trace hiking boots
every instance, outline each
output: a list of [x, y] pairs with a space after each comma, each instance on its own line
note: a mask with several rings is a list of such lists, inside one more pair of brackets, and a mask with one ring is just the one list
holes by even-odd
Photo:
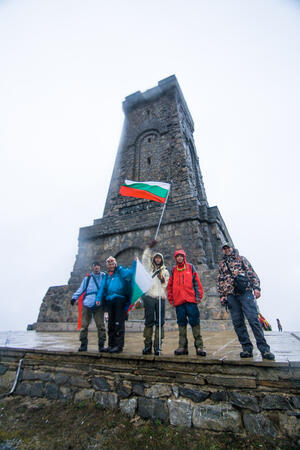
[[145, 326], [143, 336], [144, 334], [144, 348], [142, 352], [142, 354], [146, 355], [152, 353], [152, 341], [153, 327]]
[[108, 350], [110, 354], [111, 353], [120, 353], [124, 350], [120, 347], [118, 346], [114, 346], [116, 347], [111, 348]]
[[98, 349], [99, 353], [106, 352], [108, 352], [108, 348], [105, 348], [104, 345], [104, 341], [101, 339], [99, 339], [98, 342]]
[[184, 326], [180, 326], [178, 327], [179, 333], [179, 345], [177, 349], [174, 352], [175, 355], [188, 355], [188, 346], [187, 331], [187, 327], [186, 325]]
[[142, 352], [143, 355], [151, 354], [152, 352], [152, 343], [148, 345], [145, 345], [145, 346]]
[[87, 351], [88, 344], [88, 340], [86, 336], [80, 336], [80, 340], [81, 344], [79, 348], [78, 349], [79, 352], [83, 351]]
[[87, 351], [87, 344], [85, 343], [81, 343], [80, 347], [78, 349], [79, 352], [86, 351]]
[[253, 356], [253, 355], [252, 351], [243, 351], [240, 353], [240, 357], [243, 358], [252, 358]]
[[174, 352], [174, 354], [178, 356], [179, 355], [188, 355], [188, 348], [186, 347], [181, 347], [177, 348]]
[[98, 349], [99, 353], [104, 353], [109, 352], [109, 347], [104, 347], [104, 345], [100, 346], [100, 344]]
[[275, 355], [273, 353], [269, 352], [264, 352], [261, 354], [263, 359], [270, 360], [275, 360]]
[[203, 349], [203, 342], [200, 330], [200, 324], [198, 324], [192, 327], [192, 331], [194, 339], [194, 345], [196, 349], [196, 355], [199, 356], [206, 356], [206, 352]]

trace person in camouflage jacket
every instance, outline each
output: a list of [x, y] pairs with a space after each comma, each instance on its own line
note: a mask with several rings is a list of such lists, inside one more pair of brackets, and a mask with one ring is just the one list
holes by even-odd
[[[232, 249], [232, 251], [228, 256], [224, 250], [223, 259], [220, 264], [220, 267], [218, 279], [218, 291], [221, 297], [226, 297], [230, 294], [234, 294], [233, 278], [241, 273], [246, 273], [249, 281], [249, 286], [248, 290], [257, 291], [255, 295], [256, 298], [259, 298], [260, 294], [260, 281], [257, 275], [252, 267], [250, 263], [244, 256], [240, 256], [237, 249]], [[231, 275], [228, 269], [227, 263], [232, 273]], [[226, 244], [225, 247], [223, 245], [223, 249], [226, 249]]]
[[[253, 356], [253, 346], [250, 339], [245, 322], [246, 317], [253, 332], [256, 342], [258, 348], [261, 353], [263, 359], [274, 360], [274, 355], [270, 352], [270, 348], [266, 341], [258, 319], [258, 313], [254, 297], [257, 299], [261, 296], [260, 281], [257, 275], [248, 260], [244, 257], [239, 255], [238, 251], [232, 247], [230, 243], [225, 243], [222, 248], [223, 258], [219, 265], [218, 286], [218, 291], [220, 295], [221, 302], [223, 306], [228, 306], [235, 331], [243, 350], [240, 354], [240, 358], [248, 358]], [[246, 275], [248, 279], [248, 283], [243, 292], [237, 290], [234, 284], [235, 278], [239, 275]]]

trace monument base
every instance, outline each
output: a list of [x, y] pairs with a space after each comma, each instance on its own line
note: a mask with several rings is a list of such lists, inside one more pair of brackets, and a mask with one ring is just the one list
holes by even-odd
[[299, 439], [300, 434], [299, 413], [300, 415], [299, 389], [300, 373], [299, 362], [283, 362], [269, 361], [265, 362], [188, 357], [140, 356], [129, 354], [114, 355], [89, 352], [85, 353], [8, 348], [0, 348], [0, 388], [8, 392], [15, 378], [18, 364], [22, 364], [22, 375], [18, 381], [15, 393], [20, 396], [37, 397], [72, 402], [94, 401], [102, 408], [121, 411], [132, 418], [149, 419], [187, 428], [193, 427], [203, 431], [228, 432], [238, 435], [253, 435], [271, 438]]

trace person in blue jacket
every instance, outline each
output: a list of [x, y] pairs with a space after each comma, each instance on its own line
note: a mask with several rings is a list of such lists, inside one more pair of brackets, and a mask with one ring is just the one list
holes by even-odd
[[109, 316], [108, 323], [108, 343], [109, 345], [107, 351], [111, 353], [119, 353], [123, 351], [125, 334], [125, 320], [130, 303], [132, 278], [133, 272], [131, 268], [127, 268], [117, 265], [117, 260], [111, 256], [106, 261], [107, 271], [99, 289], [96, 299], [101, 305], [105, 306]]
[[100, 305], [100, 302], [96, 300], [96, 296], [106, 273], [102, 272], [98, 261], [95, 261], [92, 265], [92, 273], [85, 276], [80, 286], [75, 293], [74, 293], [70, 302], [72, 306], [79, 301], [77, 300], [84, 294], [81, 323], [80, 336], [81, 345], [77, 351], [87, 351], [88, 341], [88, 328], [93, 316], [95, 321], [98, 333], [98, 346], [99, 352], [107, 351], [104, 346], [106, 338], [106, 332], [104, 320], [104, 307]]

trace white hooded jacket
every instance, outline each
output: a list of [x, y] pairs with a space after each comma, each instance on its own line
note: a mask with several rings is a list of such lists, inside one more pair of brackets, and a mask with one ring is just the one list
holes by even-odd
[[166, 289], [168, 284], [169, 276], [170, 276], [168, 271], [164, 265], [163, 255], [157, 252], [152, 254], [151, 249], [147, 246], [143, 253], [142, 258], [142, 263], [149, 273], [152, 275], [159, 269], [155, 264], [154, 261], [155, 256], [157, 255], [161, 256], [162, 260], [162, 265], [160, 268], [160, 272], [164, 279], [164, 282], [162, 283], [156, 274], [153, 279], [154, 283], [150, 290], [145, 295], [155, 298], [159, 298], [160, 294], [162, 299], [167, 300], [167, 293]]

